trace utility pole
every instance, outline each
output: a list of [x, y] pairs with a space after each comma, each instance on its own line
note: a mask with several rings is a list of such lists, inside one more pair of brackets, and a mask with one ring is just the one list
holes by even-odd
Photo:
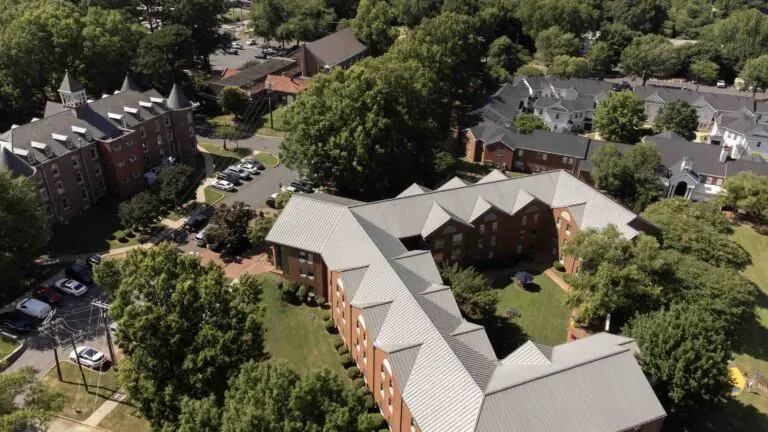
[[108, 323], [109, 321], [108, 311], [111, 305], [101, 302], [97, 301], [93, 301], [91, 304], [96, 307], [100, 308], [102, 315], [104, 319], [105, 332], [111, 359], [113, 367], [117, 370], [117, 359], [115, 353], [110, 331]]
[[53, 318], [55, 311], [55, 309], [44, 321], [39, 328], [39, 333], [48, 336], [51, 343], [55, 361], [55, 365], [59, 382], [63, 381], [61, 369], [59, 362], [58, 351], [58, 342], [55, 333], [59, 323], [58, 319], [54, 321]]
[[72, 345], [75, 355], [76, 360], [81, 374], [82, 379], [86, 389], [86, 392], [90, 393], [90, 392], [84, 372], [82, 366], [80, 359], [79, 353], [77, 352], [77, 348], [74, 341], [74, 335], [70, 336], [70, 341]]

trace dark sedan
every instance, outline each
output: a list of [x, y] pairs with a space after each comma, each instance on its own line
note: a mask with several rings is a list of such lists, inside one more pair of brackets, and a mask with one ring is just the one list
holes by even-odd
[[0, 314], [0, 327], [4, 328], [4, 329], [19, 333], [25, 333], [34, 329], [34, 325], [29, 318], [22, 314], [14, 311], [14, 312]]
[[189, 218], [185, 223], [186, 229], [190, 232], [197, 232], [206, 225], [209, 219], [207, 216], [200, 214], [201, 215], [196, 215]]

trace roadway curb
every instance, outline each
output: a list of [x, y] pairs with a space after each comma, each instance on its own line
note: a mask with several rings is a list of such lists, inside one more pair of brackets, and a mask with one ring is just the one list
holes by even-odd
[[[26, 342], [21, 342], [17, 348], [8, 355], [1, 360], [0, 361], [0, 372], [4, 371], [8, 368], [23, 354], [27, 347]], [[19, 343], [18, 340], [14, 342]]]
[[274, 153], [267, 151], [257, 151], [259, 152], [254, 152], [254, 155], [262, 154], [268, 154], [274, 156], [278, 162], [274, 165], [263, 164], [265, 165], [265, 166], [270, 168], [274, 168], [280, 165], [281, 161], [278, 155]]

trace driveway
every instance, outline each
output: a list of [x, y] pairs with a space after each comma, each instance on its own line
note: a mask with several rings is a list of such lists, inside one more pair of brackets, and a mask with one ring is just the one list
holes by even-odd
[[[67, 361], [69, 353], [73, 350], [69, 341], [71, 335], [76, 335], [75, 341], [77, 345], [88, 345], [108, 354], [108, 350], [104, 330], [104, 322], [99, 320], [99, 309], [90, 305], [92, 301], [102, 298], [103, 291], [99, 287], [93, 285], [86, 294], [80, 297], [73, 297], [62, 293], [63, 300], [57, 307], [54, 317], [61, 319], [61, 324], [56, 333], [60, 340], [67, 343], [58, 348], [59, 361]], [[15, 371], [25, 366], [31, 366], [38, 370], [38, 376], [42, 376], [55, 364], [52, 344], [48, 337], [42, 335], [36, 330], [26, 335], [27, 349], [6, 371]], [[50, 285], [63, 276], [63, 271], [47, 281], [45, 285]]]

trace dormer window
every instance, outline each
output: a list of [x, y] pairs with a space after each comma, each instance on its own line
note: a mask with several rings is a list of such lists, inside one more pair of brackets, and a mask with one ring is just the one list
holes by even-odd
[[124, 128], [125, 124], [124, 119], [124, 115], [115, 113], [108, 112], [108, 118], [112, 120], [119, 122]]
[[142, 120], [142, 116], [140, 111], [136, 108], [130, 107], [123, 107], [124, 111], [129, 114], [131, 115], [138, 120]]
[[13, 148], [13, 153], [21, 157], [26, 158], [29, 163], [32, 164], [36, 163], [36, 159], [33, 152], [29, 150], [18, 148]]
[[154, 106], [152, 102], [140, 101], [139, 102], [139, 106], [143, 108], [154, 114], [155, 112]]
[[54, 156], [53, 153], [51, 146], [45, 143], [40, 142], [36, 141], [32, 141], [31, 146], [35, 149], [45, 154], [47, 158], [51, 158]]
[[84, 127], [74, 126], [74, 124], [71, 128], [73, 132], [83, 137], [87, 142], [92, 142], [93, 138], [90, 132], [87, 128]]
[[36, 161], [34, 154], [32, 152], [28, 152], [27, 157], [27, 159], [30, 164], [34, 164]]

